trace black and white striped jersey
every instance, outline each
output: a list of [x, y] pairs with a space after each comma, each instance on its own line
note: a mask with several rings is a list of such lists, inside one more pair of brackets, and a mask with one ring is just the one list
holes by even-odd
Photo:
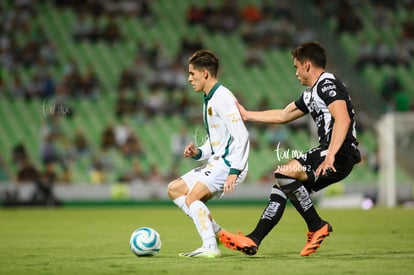
[[304, 91], [300, 98], [295, 101], [296, 106], [303, 112], [311, 115], [316, 124], [320, 145], [324, 148], [328, 148], [331, 138], [334, 120], [328, 108], [328, 107], [333, 101], [340, 100], [344, 100], [346, 103], [349, 116], [351, 120], [351, 125], [349, 129], [345, 140], [343, 146], [352, 146], [355, 150], [358, 144], [356, 139], [355, 122], [354, 117], [355, 113], [347, 88], [333, 73], [323, 72], [314, 86]]

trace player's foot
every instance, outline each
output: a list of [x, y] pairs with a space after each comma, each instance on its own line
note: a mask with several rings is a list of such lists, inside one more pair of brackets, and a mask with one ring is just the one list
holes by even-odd
[[321, 228], [316, 231], [307, 233], [307, 241], [305, 246], [302, 250], [300, 254], [302, 256], [308, 256], [311, 254], [316, 252], [316, 251], [320, 246], [323, 240], [333, 231], [332, 227], [329, 223], [325, 223]]
[[228, 248], [233, 250], [237, 250], [251, 256], [256, 254], [258, 249], [258, 247], [255, 242], [251, 239], [245, 236], [240, 232], [238, 233], [240, 234], [235, 234], [228, 232], [222, 229], [219, 233], [219, 238], [223, 245]]
[[179, 256], [183, 257], [187, 257], [192, 258], [190, 257], [201, 258], [217, 258], [221, 256], [221, 254], [220, 250], [217, 249], [217, 250], [201, 247], [191, 252], [185, 253], [180, 253]]

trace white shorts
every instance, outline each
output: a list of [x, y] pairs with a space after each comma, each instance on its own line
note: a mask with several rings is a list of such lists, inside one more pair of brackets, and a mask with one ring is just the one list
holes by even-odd
[[[227, 178], [229, 174], [230, 169], [221, 159], [211, 161], [204, 165], [196, 168], [188, 172], [181, 177], [184, 180], [190, 191], [198, 181], [204, 183], [213, 195], [214, 196], [221, 197], [223, 194], [223, 188]], [[236, 181], [236, 186], [244, 181], [247, 175], [247, 168], [241, 172]]]

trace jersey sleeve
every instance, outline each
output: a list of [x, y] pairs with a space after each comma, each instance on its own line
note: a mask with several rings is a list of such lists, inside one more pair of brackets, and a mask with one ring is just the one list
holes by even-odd
[[230, 174], [240, 174], [247, 166], [249, 151], [249, 134], [242, 118], [239, 112], [235, 103], [236, 100], [230, 91], [228, 94], [224, 94], [217, 105], [217, 111], [226, 126], [231, 134], [231, 138], [230, 142], [235, 144], [231, 153], [230, 170]]
[[325, 102], [327, 106], [336, 100], [346, 100], [346, 96], [347, 96], [342, 87], [342, 83], [341, 83], [334, 79], [327, 79], [324, 81], [320, 81], [322, 82], [318, 85], [317, 92], [320, 98]]
[[302, 95], [299, 99], [298, 98], [295, 102], [296, 107], [300, 109], [302, 112], [306, 114], [310, 112], [309, 111], [303, 98], [304, 94], [302, 94]]
[[205, 142], [204, 143], [204, 144], [197, 148], [199, 149], [199, 153], [195, 156], [192, 158], [199, 161], [202, 161], [210, 157], [212, 152], [209, 138], [207, 137]]

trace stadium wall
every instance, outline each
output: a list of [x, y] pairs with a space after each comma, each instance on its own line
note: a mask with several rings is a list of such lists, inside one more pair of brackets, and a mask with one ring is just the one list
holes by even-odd
[[[122, 205], [165, 204], [172, 204], [168, 197], [165, 184], [152, 183], [116, 184], [94, 185], [87, 184], [67, 185], [58, 185], [54, 186], [53, 191], [55, 201], [51, 202], [45, 201], [33, 201], [33, 195], [36, 191], [36, 185], [32, 184], [16, 184], [9, 182], [0, 184], [0, 206], [43, 206], [60, 205], [79, 206]], [[357, 185], [346, 185], [344, 192], [331, 192], [327, 190], [312, 194], [315, 203], [331, 208], [351, 208], [360, 207], [364, 199], [375, 199], [377, 191], [377, 187], [375, 184], [367, 186]], [[224, 196], [218, 200], [212, 200], [211, 203], [216, 204], [228, 204], [259, 203], [261, 205], [268, 200], [269, 192], [273, 183], [259, 185], [255, 184], [244, 183], [238, 187], [234, 193]], [[412, 199], [412, 184], [405, 184], [403, 185], [398, 185], [396, 192], [398, 201], [407, 201]]]
[[[169, 200], [167, 193], [167, 185], [158, 183], [146, 184], [142, 183], [124, 184], [119, 184], [92, 185], [88, 184], [66, 185], [58, 185], [54, 186], [53, 191], [54, 197], [60, 201], [115, 201], [119, 200], [142, 201], [164, 201]], [[267, 200], [271, 185], [252, 185], [246, 184], [240, 187], [232, 194], [225, 196], [225, 200]], [[9, 183], [0, 185], [0, 194], [3, 194], [3, 198], [7, 198], [5, 194], [10, 197], [14, 197], [18, 202], [28, 202], [32, 199], [33, 195], [36, 191], [36, 185], [32, 184], [21, 184], [17, 185], [12, 183]]]

